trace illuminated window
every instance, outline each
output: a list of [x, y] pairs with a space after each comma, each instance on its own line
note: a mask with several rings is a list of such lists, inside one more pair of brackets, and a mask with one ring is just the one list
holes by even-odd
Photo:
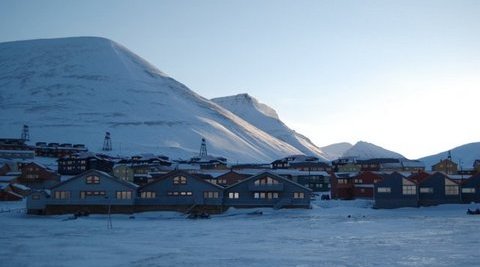
[[420, 193], [433, 193], [433, 188], [429, 187], [421, 187], [420, 189]]
[[389, 187], [378, 187], [377, 190], [378, 193], [391, 193], [391, 188]]
[[416, 186], [414, 185], [405, 185], [402, 187], [402, 191], [403, 195], [415, 195], [416, 193]]
[[132, 192], [130, 191], [117, 191], [116, 194], [116, 198], [119, 199], [132, 199]]
[[54, 196], [55, 199], [70, 199], [70, 191], [55, 191]]
[[459, 187], [456, 185], [446, 185], [445, 188], [445, 195], [458, 195], [459, 193]]
[[204, 192], [204, 198], [217, 198], [219, 197], [219, 193], [217, 192]]
[[239, 193], [237, 192], [230, 192], [229, 195], [229, 199], [238, 199], [239, 197]]
[[99, 184], [100, 182], [100, 178], [97, 176], [87, 176], [86, 179], [86, 183], [89, 184]]
[[475, 193], [475, 188], [462, 188], [462, 193]]
[[173, 180], [173, 184], [187, 184], [187, 178], [183, 176], [176, 176], [178, 177], [174, 177]]
[[304, 192], [294, 192], [294, 199], [303, 199], [305, 196]]

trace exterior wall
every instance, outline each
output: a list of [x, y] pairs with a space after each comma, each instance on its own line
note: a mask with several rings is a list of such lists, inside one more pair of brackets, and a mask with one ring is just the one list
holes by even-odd
[[340, 165], [338, 167], [338, 172], [359, 172], [361, 169], [362, 168], [358, 165], [351, 163], [346, 163], [348, 164]]
[[354, 199], [354, 185], [353, 183], [354, 179], [350, 177], [338, 177], [334, 174], [333, 173], [330, 180], [331, 182], [331, 198], [333, 199], [350, 200]]
[[[399, 175], [389, 175], [382, 181], [376, 184], [375, 183], [374, 198], [375, 202], [374, 207], [377, 208], [390, 208], [413, 207], [418, 207], [418, 186], [414, 182], [403, 177]], [[414, 187], [414, 194], [404, 194], [403, 190], [403, 186], [410, 186]], [[384, 192], [387, 187], [391, 192]]]
[[27, 213], [32, 214], [44, 214], [44, 213], [46, 206], [47, 198], [47, 194], [45, 191], [41, 190], [39, 191], [35, 191], [28, 195], [26, 199], [27, 199], [26, 203]]
[[[462, 201], [465, 203], [472, 203], [470, 202], [480, 203], [480, 174], [477, 174], [464, 181], [462, 185]], [[475, 192], [470, 192], [473, 190]]]
[[[290, 207], [297, 207], [306, 208], [310, 207], [311, 190], [284, 178], [270, 173], [264, 173], [259, 175], [249, 178], [225, 189], [225, 205], [230, 207], [230, 206], [243, 208], [256, 207], [271, 207], [275, 208]], [[256, 180], [262, 179], [268, 177], [277, 181], [277, 184], [255, 184]], [[262, 194], [278, 194], [278, 198], [255, 198], [255, 193]], [[303, 198], [294, 198], [299, 193], [303, 194]], [[238, 192], [238, 198], [230, 196], [236, 195]]]
[[[165, 207], [170, 206], [182, 206], [186, 207], [194, 205], [206, 205], [221, 206], [223, 203], [223, 188], [219, 186], [210, 183], [202, 179], [186, 173], [180, 172], [174, 172], [176, 173], [169, 174], [165, 177], [150, 183], [144, 186], [139, 189], [139, 197], [136, 202], [137, 205], [142, 206], [161, 206]], [[142, 198], [142, 192], [155, 192], [155, 198]], [[218, 198], [205, 198], [204, 192], [215, 192], [218, 194]], [[175, 177], [186, 177], [186, 183], [174, 183]], [[178, 196], [173, 194], [178, 191]], [[191, 192], [191, 195], [186, 193]], [[185, 194], [181, 195], [183, 191]]]
[[[419, 194], [419, 204], [423, 206], [437, 205], [441, 204], [456, 203], [461, 203], [460, 186], [451, 180], [443, 174], [437, 172], [424, 180], [419, 185], [420, 189]], [[447, 195], [445, 191], [445, 185], [450, 183], [458, 186], [459, 195]], [[422, 188], [432, 188], [433, 192], [430, 193], [422, 192]]]
[[[136, 186], [122, 182], [113, 177], [101, 172], [93, 171], [88, 171], [84, 173], [52, 188], [51, 191], [51, 196], [46, 204], [47, 206], [66, 205], [81, 205], [85, 206], [92, 205], [107, 205], [112, 206], [117, 205], [132, 206], [137, 195]], [[131, 199], [121, 199], [117, 198], [117, 192], [131, 192]], [[85, 198], [81, 198], [81, 192], [101, 192], [104, 191], [106, 195], [97, 195], [85, 196]], [[94, 176], [99, 177], [99, 183], [87, 183], [87, 177]], [[56, 196], [57, 192], [68, 192], [69, 196], [64, 199], [57, 199]]]
[[29, 159], [33, 159], [35, 155], [35, 153], [34, 151], [24, 150], [0, 150], [0, 158], [19, 159], [24, 159], [22, 160]]

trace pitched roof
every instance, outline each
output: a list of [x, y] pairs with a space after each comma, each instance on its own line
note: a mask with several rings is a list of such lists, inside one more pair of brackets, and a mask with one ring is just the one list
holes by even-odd
[[130, 187], [138, 188], [138, 185], [125, 181], [109, 174], [105, 172], [93, 169], [89, 170], [85, 171], [87, 172], [82, 173], [60, 183], [50, 188], [51, 189], [57, 188], [74, 180], [79, 179], [88, 175], [97, 174], [112, 180], [125, 186]]
[[148, 183], [140, 187], [139, 186], [139, 190], [143, 189], [143, 188], [151, 185], [165, 180], [171, 178], [178, 176], [184, 176], [188, 178], [192, 178], [196, 180], [209, 185], [223, 190], [223, 187], [209, 182], [199, 177], [194, 174], [191, 174], [187, 172], [180, 170], [175, 170], [166, 174], [155, 180]]
[[246, 183], [246, 182], [260, 178], [264, 176], [270, 176], [276, 179], [282, 180], [283, 181], [294, 185], [309, 191], [313, 191], [311, 189], [294, 182], [288, 179], [281, 176], [275, 174], [271, 172], [263, 172], [258, 174], [242, 180], [225, 188], [225, 190], [229, 189], [238, 185], [242, 183]]

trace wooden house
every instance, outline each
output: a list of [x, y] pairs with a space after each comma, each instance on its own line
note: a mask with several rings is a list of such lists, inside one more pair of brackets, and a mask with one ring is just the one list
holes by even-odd
[[21, 184], [25, 185], [33, 189], [46, 189], [51, 187], [59, 183], [60, 183], [60, 176], [56, 172], [41, 164], [35, 162], [31, 162], [22, 166], [21, 171], [22, 174], [17, 178], [17, 182]]
[[15, 191], [12, 184], [8, 183], [0, 183], [0, 201], [19, 201], [23, 199], [23, 195], [20, 194]]
[[293, 179], [292, 180], [301, 185], [311, 189], [312, 191], [317, 192], [326, 192], [330, 191], [331, 184], [330, 183], [330, 175], [329, 175], [325, 172], [304, 172], [304, 174], [295, 174]]
[[374, 184], [381, 181], [383, 179], [381, 175], [377, 173], [369, 171], [364, 171], [355, 176], [353, 181], [354, 183], [354, 188], [353, 192], [354, 198], [360, 198], [373, 199], [374, 193]]
[[476, 173], [478, 174], [474, 175], [467, 179], [462, 182], [461, 189], [462, 201], [465, 203], [472, 203], [470, 202], [480, 203], [480, 173]]
[[399, 159], [393, 158], [374, 158], [370, 159], [362, 160], [358, 160], [355, 162], [361, 166], [361, 171], [379, 171], [382, 169], [382, 165], [399, 163]]
[[243, 174], [232, 170], [216, 177], [216, 184], [225, 187], [232, 185], [249, 177], [251, 176], [247, 174]]
[[333, 199], [350, 200], [354, 199], [354, 173], [332, 173], [331, 176], [330, 180], [331, 186], [331, 198]]
[[451, 179], [446, 175], [444, 173], [436, 172], [420, 182], [419, 187], [419, 205], [424, 206], [428, 206], [441, 204], [454, 203], [461, 203], [460, 185], [455, 181]]
[[136, 210], [141, 211], [168, 210], [188, 212], [201, 211], [207, 211], [211, 213], [223, 211], [223, 187], [211, 183], [194, 175], [181, 171], [172, 171], [161, 178], [151, 182], [139, 188], [139, 198], [137, 199]]
[[246, 208], [259, 207], [286, 208], [310, 208], [310, 200], [312, 193], [311, 189], [307, 188], [281, 176], [268, 172], [263, 172], [263, 173], [250, 177], [226, 188], [224, 193], [225, 195], [224, 205], [228, 207]]
[[[35, 210], [34, 213], [55, 214], [62, 214], [83, 211], [90, 213], [130, 213], [134, 211], [134, 206], [137, 193], [137, 186], [119, 179], [108, 174], [97, 170], [90, 170], [57, 185], [51, 188], [49, 197], [36, 199], [36, 193], [27, 198], [27, 210]], [[43, 204], [43, 209], [38, 207], [42, 207], [41, 201]]]
[[347, 163], [345, 164], [337, 165], [336, 169], [338, 173], [339, 172], [360, 172], [361, 170], [361, 166], [357, 164], [353, 163]]
[[115, 164], [113, 168], [113, 174], [114, 176], [126, 181], [130, 182], [134, 182], [134, 171], [132, 167], [128, 164]]
[[89, 170], [93, 169], [109, 173], [113, 171], [114, 162], [107, 158], [97, 154], [87, 152], [81, 153], [64, 157], [58, 160], [58, 173], [62, 175], [77, 175]]
[[435, 163], [432, 167], [432, 171], [437, 172], [442, 172], [448, 174], [456, 174], [458, 170], [458, 164], [454, 162], [449, 158], [448, 159], [440, 160], [441, 161], [436, 164]]
[[418, 192], [418, 188], [416, 182], [410, 179], [403, 177], [400, 173], [395, 172], [391, 174], [382, 174], [383, 179], [380, 181], [374, 184], [374, 208], [390, 208], [413, 207], [417, 207], [419, 197]]

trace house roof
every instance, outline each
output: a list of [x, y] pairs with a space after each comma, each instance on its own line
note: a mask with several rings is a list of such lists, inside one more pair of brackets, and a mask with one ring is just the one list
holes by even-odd
[[123, 185], [129, 187], [138, 188], [138, 185], [119, 179], [105, 172], [93, 169], [89, 170], [87, 170], [87, 171], [78, 175], [74, 176], [70, 179], [64, 181], [50, 188], [52, 189], [57, 188], [74, 180], [79, 179], [88, 175], [93, 175], [97, 174], [97, 175], [105, 177]]
[[143, 189], [143, 188], [151, 185], [165, 180], [171, 178], [178, 176], [184, 176], [188, 178], [192, 178], [196, 180], [209, 185], [223, 190], [223, 187], [209, 182], [193, 174], [180, 170], [174, 170], [153, 181], [150, 182], [140, 187], [139, 186], [139, 190]]
[[420, 180], [420, 184], [421, 184], [429, 180], [436, 178], [440, 178], [442, 177], [449, 180], [454, 183], [458, 184], [458, 181], [455, 180], [450, 178], [449, 176], [441, 172], [436, 172], [431, 175], [427, 177], [421, 181]]
[[242, 180], [225, 188], [226, 190], [234, 187], [240, 184], [263, 177], [264, 176], [270, 176], [276, 179], [282, 180], [283, 181], [294, 185], [309, 191], [313, 191], [311, 189], [294, 182], [288, 179], [278, 175], [271, 172], [263, 172], [258, 174]]

